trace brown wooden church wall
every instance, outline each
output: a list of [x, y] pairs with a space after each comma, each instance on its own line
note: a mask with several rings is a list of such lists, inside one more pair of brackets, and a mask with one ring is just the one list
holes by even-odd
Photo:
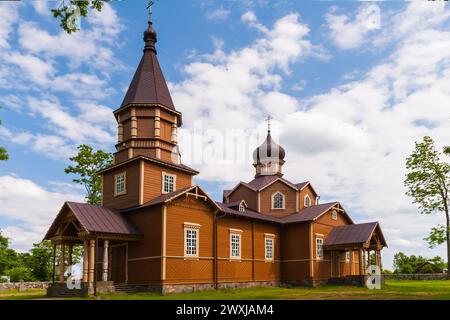
[[[134, 162], [107, 172], [103, 176], [103, 205], [110, 208], [121, 209], [135, 206], [139, 205], [139, 197], [140, 173], [139, 162]], [[118, 196], [114, 196], [115, 182], [115, 175], [126, 172], [126, 194]]]
[[143, 235], [143, 239], [138, 242], [129, 242], [128, 247], [128, 282], [137, 284], [154, 283], [159, 283], [161, 279], [161, 263], [162, 209], [160, 205], [146, 208], [127, 214], [127, 218], [130, 219], [133, 224], [137, 226]]
[[[265, 189], [260, 193], [260, 212], [273, 216], [282, 217], [292, 213], [296, 212], [296, 191], [285, 184], [279, 181], [277, 181]], [[278, 191], [279, 191], [285, 195], [285, 209], [281, 210], [272, 210], [272, 195]]]
[[311, 200], [311, 205], [315, 205], [316, 203], [316, 196], [313, 191], [311, 187], [309, 185], [299, 192], [299, 210], [301, 210], [305, 208], [304, 203], [304, 197], [308, 194]]
[[285, 226], [282, 228], [281, 239], [282, 245], [281, 249], [282, 269], [282, 276], [284, 280], [300, 280], [310, 278], [310, 267], [311, 263], [310, 250], [311, 243], [310, 238], [310, 223], [299, 223]]
[[241, 185], [229, 196], [229, 202], [233, 202], [243, 200], [245, 200], [247, 204], [249, 209], [256, 211], [258, 210], [258, 205], [257, 192], [253, 191], [248, 188]]
[[[254, 229], [255, 229], [254, 236], [255, 260], [255, 280], [258, 281], [281, 280], [281, 245], [282, 247], [281, 238], [281, 228], [275, 225], [255, 222]], [[265, 234], [271, 234], [275, 235], [274, 242], [274, 257], [273, 261], [265, 261]]]
[[154, 118], [146, 118], [138, 117], [137, 124], [137, 133], [139, 138], [153, 138], [155, 135], [155, 125]]
[[143, 202], [145, 203], [149, 201], [162, 194], [162, 172], [165, 172], [169, 174], [176, 174], [176, 190], [191, 186], [192, 184], [192, 179], [190, 175], [186, 173], [180, 171], [176, 171], [167, 167], [164, 167], [154, 163], [146, 162], [144, 164], [144, 177], [143, 188], [144, 192], [143, 197]]
[[[213, 283], [213, 209], [206, 203], [202, 200], [197, 200], [191, 197], [183, 197], [176, 200], [167, 206], [166, 221], [166, 278], [165, 283]], [[184, 258], [184, 223], [194, 223], [200, 225], [199, 234], [199, 258]]]

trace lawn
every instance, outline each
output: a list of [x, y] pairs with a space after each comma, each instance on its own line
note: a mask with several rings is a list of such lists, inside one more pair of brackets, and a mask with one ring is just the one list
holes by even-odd
[[[163, 296], [153, 293], [143, 292], [139, 293], [99, 295], [97, 299], [106, 300], [215, 300], [264, 300], [279, 299], [320, 300], [324, 299], [333, 300], [372, 300], [387, 299], [391, 300], [404, 299], [429, 299], [450, 300], [450, 281], [443, 280], [423, 281], [406, 281], [386, 280], [386, 282], [380, 290], [371, 290], [364, 288], [349, 286], [323, 286], [315, 288], [298, 287], [294, 288], [257, 288], [194, 292], [195, 293], [174, 294]], [[0, 300], [5, 299], [41, 299], [46, 292], [39, 290], [22, 292], [14, 291], [0, 292]]]
[[323, 286], [315, 288], [298, 287], [294, 288], [257, 288], [209, 291], [180, 294], [174, 294], [163, 296], [157, 294], [151, 293], [115, 294], [101, 295], [99, 299], [112, 300], [152, 300], [156, 299], [167, 300], [202, 300], [206, 299], [215, 300], [247, 300], [251, 299], [260, 300], [282, 299], [319, 300], [323, 299], [334, 300], [372, 300], [387, 299], [391, 300], [396, 299], [431, 299], [450, 300], [450, 281], [443, 280], [425, 281], [403, 281], [387, 280], [384, 286], [379, 290], [371, 290], [364, 288], [349, 286]]

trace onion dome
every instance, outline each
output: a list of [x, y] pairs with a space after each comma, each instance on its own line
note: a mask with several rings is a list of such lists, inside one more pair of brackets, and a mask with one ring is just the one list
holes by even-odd
[[154, 51], [152, 52], [157, 53], [156, 49], [157, 35], [156, 31], [153, 28], [153, 24], [154, 23], [150, 22], [147, 24], [149, 25], [147, 30], [144, 33], [144, 40], [145, 44], [144, 51], [149, 50]]
[[285, 152], [284, 148], [280, 146], [272, 139], [271, 134], [269, 129], [267, 137], [263, 144], [261, 145], [254, 151], [253, 156], [254, 162], [255, 164], [268, 161], [273, 162], [284, 162]]

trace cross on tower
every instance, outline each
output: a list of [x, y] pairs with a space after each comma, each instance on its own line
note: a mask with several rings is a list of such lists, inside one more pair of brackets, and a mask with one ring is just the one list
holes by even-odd
[[271, 130], [271, 120], [273, 119], [269, 114], [266, 120], [268, 127], [268, 132], [272, 131]]
[[151, 0], [149, 0], [147, 8], [149, 12], [149, 22], [152, 23], [152, 18], [153, 10], [152, 8], [155, 3], [155, 1]]

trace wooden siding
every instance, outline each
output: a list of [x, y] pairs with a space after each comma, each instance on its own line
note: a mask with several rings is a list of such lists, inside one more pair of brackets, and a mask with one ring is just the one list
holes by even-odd
[[[139, 162], [135, 162], [125, 166], [123, 166], [107, 172], [103, 174], [103, 206], [110, 208], [121, 209], [135, 206], [139, 205], [139, 195], [140, 175]], [[115, 175], [123, 172], [126, 172], [126, 194], [114, 196], [115, 180]]]
[[305, 208], [304, 203], [304, 199], [306, 195], [310, 195], [309, 196], [311, 200], [311, 205], [315, 205], [316, 203], [316, 196], [309, 184], [308, 186], [307, 186], [299, 192], [299, 210], [301, 210]]
[[282, 278], [285, 280], [299, 280], [308, 279], [310, 276], [310, 267], [311, 263], [310, 254], [310, 248], [311, 244], [310, 237], [310, 223], [300, 223], [284, 226], [281, 235], [282, 248], [281, 246], [282, 272]]
[[229, 202], [233, 202], [243, 200], [245, 200], [247, 204], [249, 209], [256, 211], [258, 210], [258, 197], [257, 192], [254, 191], [244, 186], [240, 185], [229, 197]]
[[162, 172], [176, 175], [176, 190], [191, 186], [192, 184], [192, 179], [190, 174], [180, 171], [172, 169], [153, 163], [145, 162], [144, 165], [144, 171], [143, 194], [143, 203], [147, 202], [162, 194]]
[[[265, 189], [260, 192], [260, 213], [266, 214], [277, 217], [282, 217], [296, 212], [296, 195], [297, 191], [288, 186], [284, 182], [277, 181]], [[272, 205], [272, 195], [277, 192], [280, 192], [284, 194], [285, 198], [285, 209], [271, 209]]]

